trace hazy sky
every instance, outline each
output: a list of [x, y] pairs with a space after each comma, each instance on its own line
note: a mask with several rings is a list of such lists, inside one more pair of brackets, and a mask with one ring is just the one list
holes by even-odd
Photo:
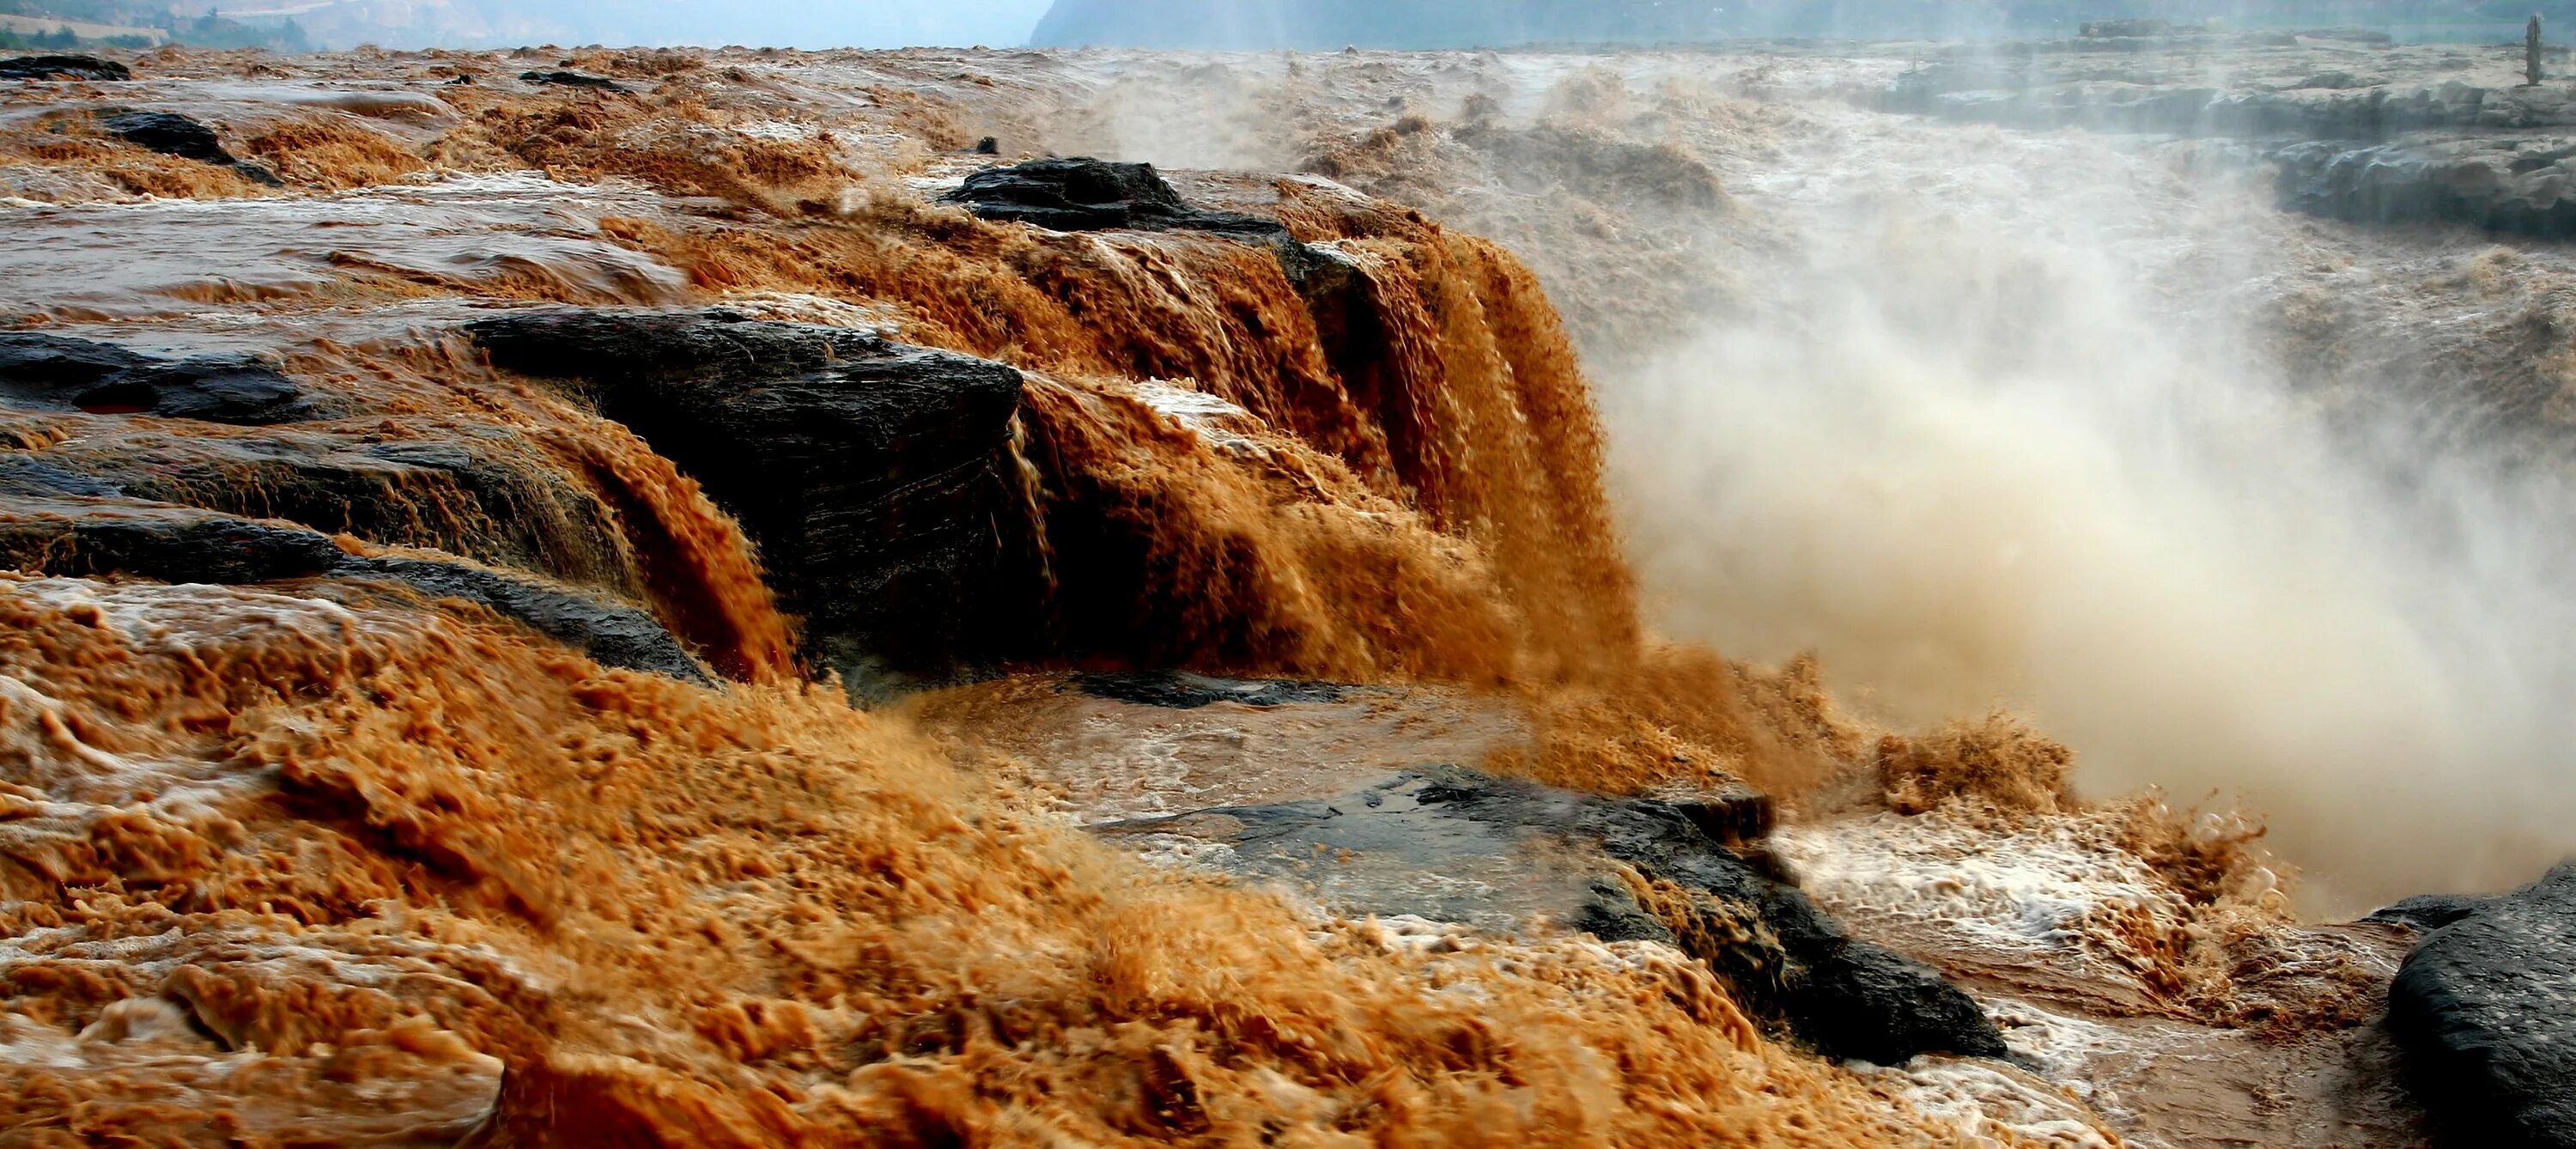
[[[1189, 46], [1432, 46], [1519, 42], [1533, 38], [1528, 13], [1553, 13], [1547, 38], [1574, 38], [1686, 34], [1885, 34], [1892, 13], [1912, 35], [1930, 11], [1954, 34], [1975, 34], [2045, 14], [2060, 28], [2075, 19], [2148, 10], [2195, 18], [2227, 11], [2258, 25], [2283, 15], [2282, 0], [1626, 0], [1069, 0], [1048, 27], [1047, 43]], [[504, 47], [531, 44], [675, 45], [799, 47], [1018, 46], [1029, 42], [1053, 0], [329, 0], [231, 0], [220, 7], [230, 15], [296, 14], [315, 45], [336, 48], [371, 42], [392, 47]], [[2489, 0], [2312, 0], [2364, 8], [2462, 11]], [[1211, 34], [1249, 19], [1255, 35]], [[1290, 10], [1310, 13], [1297, 29], [1281, 25]], [[2576, 7], [2576, 0], [2528, 0], [2534, 7]]]
[[317, 8], [294, 0], [238, 0], [221, 6], [229, 13], [293, 12], [318, 43], [337, 48], [367, 41], [395, 47], [449, 46], [484, 47], [545, 43], [621, 46], [685, 44], [795, 47], [1014, 46], [1025, 44], [1052, 0], [344, 0]]
[[782, 6], [819, 15], [843, 7], [850, 9], [862, 34], [886, 37], [869, 46], [935, 45], [964, 46], [979, 43], [997, 47], [1024, 44], [1052, 0], [846, 0], [845, 4], [795, 4]]

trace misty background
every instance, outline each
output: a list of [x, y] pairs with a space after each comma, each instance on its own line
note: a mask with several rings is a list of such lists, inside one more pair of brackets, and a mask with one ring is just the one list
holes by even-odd
[[1849, 0], [823, 0], [795, 3], [732, 0], [178, 0], [0, 0], [0, 47], [147, 47], [168, 42], [293, 52], [357, 46], [489, 48], [526, 45], [850, 47], [1089, 46], [1250, 49], [1459, 48], [1545, 44], [1704, 41], [1749, 37], [1900, 38], [2074, 35], [2090, 20], [2148, 19], [2243, 28], [2366, 27], [2406, 40], [2484, 40], [2512, 34], [2532, 11], [2576, 27], [2576, 0]]

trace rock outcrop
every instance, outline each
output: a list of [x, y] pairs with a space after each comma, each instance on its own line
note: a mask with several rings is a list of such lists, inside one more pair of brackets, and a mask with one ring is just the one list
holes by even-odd
[[1320, 902], [1342, 913], [1415, 916], [1509, 931], [1543, 917], [1612, 940], [1652, 940], [1674, 945], [1710, 963], [1747, 1007], [1826, 1056], [1898, 1065], [1923, 1052], [1999, 1058], [2007, 1053], [1998, 1032], [1971, 998], [1924, 965], [1848, 934], [1803, 893], [1708, 834], [1688, 810], [1653, 798], [1620, 799], [1560, 790], [1443, 766], [1423, 768], [1339, 799], [1220, 809], [1101, 827], [1111, 837], [1169, 836], [1223, 845], [1219, 864], [1246, 876], [1305, 885]]
[[640, 670], [704, 684], [714, 679], [658, 620], [645, 611], [557, 584], [462, 563], [407, 556], [352, 556], [333, 566], [331, 574], [342, 579], [388, 581], [429, 598], [465, 601], [516, 621], [545, 636], [580, 651], [603, 666]]
[[565, 381], [603, 415], [626, 425], [692, 477], [748, 530], [785, 605], [806, 617], [809, 654], [857, 679], [879, 667], [938, 674], [994, 656], [1028, 634], [1027, 615], [1040, 596], [1014, 580], [1035, 576], [1018, 551], [1025, 521], [1010, 475], [1011, 437], [1023, 380], [1009, 367], [960, 355], [897, 345], [864, 331], [748, 320], [730, 311], [679, 312], [548, 311], [474, 322], [466, 328], [504, 369]]
[[100, 126], [112, 136], [152, 151], [232, 169], [252, 181], [270, 186], [283, 186], [280, 180], [265, 168], [238, 159], [225, 149], [211, 126], [178, 113], [128, 110], [111, 112], [100, 116]]
[[2534, 138], [2483, 138], [2417, 141], [2356, 148], [2332, 142], [2301, 143], [2275, 152], [2283, 204], [2314, 214], [2365, 223], [2386, 224], [2434, 220], [2467, 223], [2493, 230], [2556, 239], [2576, 234], [2576, 137], [2553, 136]]
[[0, 79], [48, 80], [124, 81], [132, 78], [126, 65], [94, 56], [77, 54], [51, 54], [0, 59]]
[[523, 82], [544, 86], [558, 86], [617, 92], [625, 92], [626, 88], [610, 78], [570, 70], [532, 70], [521, 74], [520, 78]]
[[973, 173], [942, 201], [959, 204], [979, 218], [999, 222], [1021, 222], [1057, 231], [1139, 230], [1204, 232], [1234, 241], [1269, 246], [1277, 255], [1283, 271], [1307, 302], [1330, 349], [1352, 326], [1373, 323], [1365, 280], [1348, 256], [1329, 247], [1301, 243], [1278, 219], [1193, 207], [1152, 164], [1111, 162], [1079, 156], [992, 167]]
[[331, 411], [270, 365], [250, 356], [205, 356], [173, 360], [145, 355], [117, 345], [37, 333], [0, 333], [0, 403], [26, 409], [80, 411], [95, 414], [140, 414], [239, 425], [263, 426], [325, 418]]
[[[655, 615], [614, 596], [639, 591], [616, 554], [619, 513], [525, 439], [497, 426], [450, 425], [434, 440], [389, 439], [383, 426], [331, 421], [354, 413], [343, 400], [301, 386], [263, 358], [239, 354], [162, 357], [110, 343], [35, 332], [0, 333], [0, 409], [29, 420], [15, 449], [0, 458], [0, 556], [19, 569], [60, 575], [137, 577], [175, 583], [241, 585], [314, 578], [360, 582], [430, 601], [458, 600], [516, 620], [605, 664], [705, 681], [707, 671]], [[77, 434], [50, 429], [64, 415]], [[243, 429], [218, 434], [189, 422]], [[402, 551], [360, 554], [372, 544]]]
[[981, 219], [1028, 223], [1062, 232], [1122, 228], [1141, 230], [1199, 230], [1264, 241], [1286, 240], [1288, 230], [1274, 219], [1191, 208], [1151, 164], [1111, 162], [1079, 157], [989, 168], [973, 173], [944, 200], [964, 205]]
[[518, 622], [607, 666], [646, 671], [703, 683], [713, 680], [667, 629], [648, 612], [547, 580], [429, 555], [363, 555], [347, 553], [332, 537], [288, 522], [239, 518], [168, 504], [64, 494], [46, 488], [69, 484], [17, 467], [0, 473], [0, 565], [29, 572], [78, 577], [125, 576], [178, 584], [246, 585], [315, 578], [351, 581], [410, 593], [428, 601], [459, 600]]
[[2224, 154], [2276, 168], [2281, 202], [2293, 210], [2369, 224], [2448, 222], [2552, 239], [2576, 232], [2576, 169], [2567, 162], [2576, 152], [2576, 85], [2521, 83], [2521, 70], [2456, 49], [2380, 45], [2364, 53], [2342, 43], [2320, 48], [2318, 33], [2267, 47], [2269, 41], [2174, 36], [2122, 49], [2105, 40], [2047, 42], [1935, 61], [1902, 74], [1877, 99], [1884, 110], [2040, 130], [2071, 128], [2238, 141]]
[[346, 534], [381, 546], [440, 549], [489, 565], [629, 595], [640, 592], [618, 543], [621, 520], [638, 527], [648, 520], [614, 506], [615, 487], [600, 488], [565, 470], [536, 446], [495, 427], [443, 427], [444, 441], [389, 438], [364, 425], [302, 422], [225, 435], [172, 433], [176, 428], [117, 419], [91, 421], [77, 435], [43, 437], [10, 457], [0, 473], [66, 496], [113, 497], [190, 507], [233, 517], [293, 522], [328, 535]]
[[2488, 900], [2415, 899], [2391, 910], [2412, 906], [2405, 918], [2429, 929], [2404, 964], [2391, 991], [2389, 1018], [2422, 1098], [2458, 1145], [2561, 1148], [2576, 1145], [2576, 1011], [2569, 1006], [2576, 990], [2576, 862], [2517, 892]]
[[2169, 81], [2151, 69], [2108, 80], [2054, 77], [2050, 72], [2002, 66], [1990, 61], [1940, 62], [1907, 72], [1888, 89], [1880, 106], [1886, 110], [2031, 129], [2086, 128], [2093, 130], [2223, 136], [2371, 140], [2420, 129], [2491, 129], [2553, 126], [2576, 122], [2576, 106], [2563, 91], [2498, 91], [2454, 79], [2416, 84], [2369, 83], [2349, 74], [2322, 74], [2295, 82], [2305, 86], [2285, 89], [2222, 87], [2197, 74], [2177, 74]]

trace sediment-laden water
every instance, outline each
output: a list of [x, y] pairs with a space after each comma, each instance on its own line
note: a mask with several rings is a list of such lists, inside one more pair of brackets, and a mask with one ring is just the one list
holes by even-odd
[[[0, 551], [0, 1093], [0, 1141], [298, 1144], [1415, 1144], [2410, 1143], [2417, 1131], [2374, 1022], [2405, 933], [2298, 924], [2385, 895], [2516, 881], [2565, 846], [2550, 777], [2568, 668], [2546, 641], [2560, 442], [2511, 417], [2533, 381], [2459, 367], [2551, 317], [2559, 256], [2290, 217], [2199, 145], [1949, 125], [1856, 106], [1908, 62], [1746, 54], [1210, 56], [538, 52], [143, 57], [132, 80], [0, 86]], [[1928, 1037], [1897, 1009], [1826, 1018], [1810, 990], [1840, 977], [1966, 1018]], [[1092, 165], [980, 201], [978, 170], [1054, 154], [1158, 162], [1170, 180]], [[116, 125], [142, 110], [210, 125], [224, 157], [154, 153]]]

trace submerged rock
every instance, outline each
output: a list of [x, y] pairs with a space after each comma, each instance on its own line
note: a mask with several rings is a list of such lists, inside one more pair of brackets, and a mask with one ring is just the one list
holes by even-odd
[[[38, 505], [16, 502], [0, 518], [0, 560], [13, 569], [67, 576], [127, 575], [176, 584], [248, 585], [325, 574], [347, 557], [328, 536], [290, 524], [228, 517], [184, 508], [130, 502]], [[26, 481], [24, 474], [13, 477], [12, 485]]]
[[622, 92], [627, 89], [610, 78], [566, 70], [532, 70], [521, 74], [520, 79], [531, 84], [582, 88]]
[[316, 577], [379, 583], [438, 599], [460, 599], [514, 620], [607, 666], [647, 671], [704, 684], [713, 679], [660, 622], [640, 609], [536, 578], [429, 555], [351, 555], [328, 535], [289, 523], [232, 517], [181, 506], [95, 497], [79, 476], [49, 474], [25, 467], [0, 468], [0, 496], [14, 496], [0, 512], [0, 563], [17, 570], [76, 577], [129, 576], [176, 584], [248, 585]]
[[121, 111], [100, 116], [101, 126], [118, 138], [156, 152], [209, 163], [230, 164], [237, 161], [221, 144], [215, 132], [209, 125], [177, 113], [145, 111]]
[[316, 402], [276, 369], [250, 356], [208, 356], [174, 360], [156, 358], [111, 344], [37, 333], [0, 333], [0, 403], [33, 409], [77, 410], [94, 414], [141, 414], [240, 425], [266, 425], [312, 420], [327, 414]]
[[249, 179], [270, 186], [281, 186], [281, 181], [265, 168], [238, 159], [225, 149], [211, 126], [177, 113], [142, 111], [119, 111], [100, 116], [101, 126], [118, 139], [159, 153], [230, 168]]
[[1268, 243], [1288, 241], [1288, 230], [1277, 221], [1262, 217], [1191, 208], [1152, 165], [1069, 157], [984, 169], [968, 176], [960, 188], [944, 197], [986, 220], [1026, 223], [1065, 232], [1112, 229], [1209, 231]]
[[2491, 899], [2411, 899], [2410, 920], [2433, 926], [2408, 957], [2391, 990], [2389, 1021], [2423, 1100], [2436, 1119], [2460, 1144], [2507, 1147], [2576, 1147], [2576, 947], [2576, 864], [2570, 862], [2523, 890]]
[[1014, 581], [1023, 575], [1011, 549], [1025, 515], [1006, 476], [1023, 379], [1010, 367], [957, 354], [898, 345], [863, 331], [750, 320], [724, 310], [680, 312], [549, 311], [478, 321], [466, 327], [502, 368], [572, 381], [604, 416], [625, 424], [694, 479], [750, 533], [787, 608], [807, 617], [810, 653], [855, 680], [886, 668], [924, 674], [948, 673], [1027, 637], [1037, 592]]
[[2007, 1053], [1999, 1033], [1971, 998], [1922, 964], [1847, 934], [1804, 894], [1710, 837], [1684, 809], [1652, 798], [1617, 799], [1507, 780], [1453, 767], [1428, 767], [1342, 798], [1217, 809], [1097, 828], [1112, 837], [1193, 840], [1225, 849], [1191, 853], [1243, 875], [1297, 882], [1338, 913], [1415, 916], [1510, 931], [1543, 917], [1613, 940], [1664, 940], [1700, 957], [1731, 983], [1740, 1002], [1826, 1056], [1898, 1065], [1923, 1052], [2000, 1058]]
[[352, 557], [338, 564], [332, 572], [339, 577], [390, 580], [428, 596], [468, 601], [526, 625], [532, 630], [578, 650], [603, 666], [640, 670], [711, 686], [714, 680], [651, 613], [556, 584], [470, 565], [408, 556]]
[[1273, 680], [1242, 680], [1222, 679], [1176, 671], [1089, 673], [1075, 676], [1071, 683], [1086, 694], [1101, 698], [1169, 709], [1195, 709], [1223, 702], [1256, 707], [1271, 707], [1301, 703], [1338, 701], [1347, 696], [1351, 688], [1331, 683]]
[[131, 80], [131, 74], [127, 66], [95, 56], [79, 54], [51, 54], [0, 59], [0, 79], [118, 81]]
[[[611, 481], [590, 487], [524, 439], [503, 428], [450, 425], [433, 429], [443, 439], [382, 441], [382, 425], [298, 424], [251, 434], [172, 434], [173, 428], [94, 419], [77, 434], [35, 446], [14, 458], [24, 474], [68, 479], [43, 484], [62, 494], [115, 495], [252, 519], [289, 521], [328, 535], [345, 534], [383, 546], [428, 548], [462, 555], [481, 563], [630, 595], [651, 590], [637, 576], [662, 555], [641, 549], [652, 538], [650, 517], [619, 505], [619, 489]], [[644, 541], [620, 544], [628, 530]], [[630, 561], [620, 545], [636, 548]]]

